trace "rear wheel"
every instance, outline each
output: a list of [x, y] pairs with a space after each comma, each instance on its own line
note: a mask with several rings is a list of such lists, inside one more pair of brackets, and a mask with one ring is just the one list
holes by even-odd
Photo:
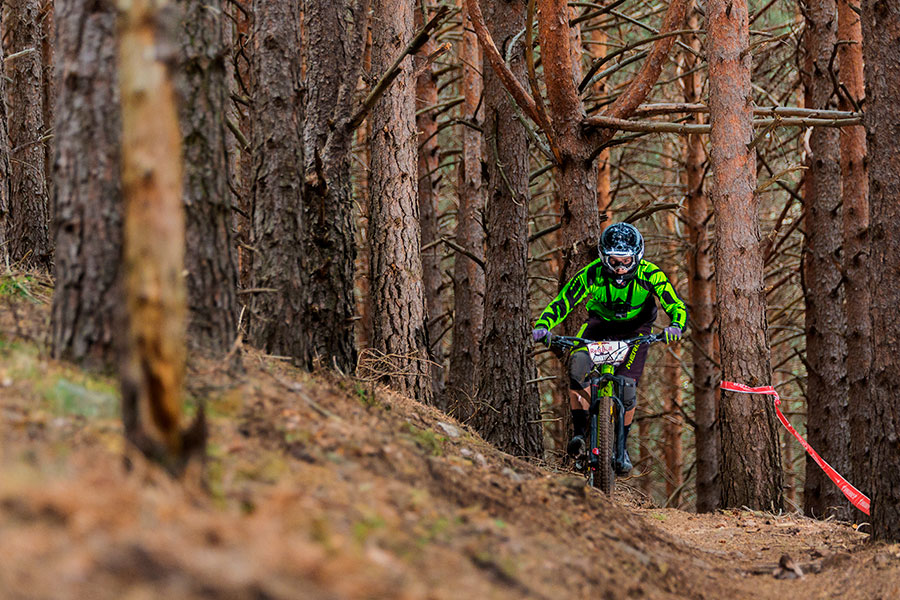
[[595, 437], [592, 441], [591, 446], [592, 452], [596, 448], [597, 453], [594, 457], [598, 460], [595, 464], [593, 460], [591, 465], [596, 465], [596, 469], [592, 469], [590, 473], [590, 484], [610, 496], [614, 490], [615, 484], [615, 475], [612, 462], [614, 439], [614, 432], [612, 420], [612, 397], [602, 397], [598, 399], [599, 408], [598, 413], [592, 418]]

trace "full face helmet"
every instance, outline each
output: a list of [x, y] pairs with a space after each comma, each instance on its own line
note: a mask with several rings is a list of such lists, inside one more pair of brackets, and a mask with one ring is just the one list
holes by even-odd
[[[618, 280], [623, 281], [633, 278], [644, 253], [644, 244], [642, 236], [635, 227], [627, 223], [616, 223], [606, 228], [602, 234], [598, 245], [598, 249], [606, 274]], [[622, 267], [626, 269], [623, 273]]]

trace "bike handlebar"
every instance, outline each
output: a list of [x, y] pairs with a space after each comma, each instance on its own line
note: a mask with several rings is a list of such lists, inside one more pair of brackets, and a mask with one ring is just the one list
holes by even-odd
[[[574, 336], [555, 336], [548, 333], [546, 344], [549, 348], [555, 346], [564, 350], [570, 350], [580, 345], [585, 345], [605, 340], [591, 340]], [[664, 340], [664, 333], [660, 333], [620, 340], [612, 340], [626, 343], [629, 345], [640, 345], [656, 343]]]

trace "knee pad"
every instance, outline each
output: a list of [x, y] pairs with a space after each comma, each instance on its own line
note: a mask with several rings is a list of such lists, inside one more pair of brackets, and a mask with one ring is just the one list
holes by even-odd
[[592, 366], [592, 362], [587, 351], [577, 351], [570, 356], [569, 363], [570, 390], [579, 391], [586, 388], [588, 384], [586, 377]]
[[637, 399], [636, 381], [632, 378], [628, 377], [623, 377], [622, 390], [622, 400], [625, 411], [628, 411], [636, 407]]

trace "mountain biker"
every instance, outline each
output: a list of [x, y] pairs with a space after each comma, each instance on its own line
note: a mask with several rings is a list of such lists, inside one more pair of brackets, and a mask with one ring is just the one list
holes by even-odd
[[[604, 230], [598, 243], [599, 257], [576, 274], [564, 287], [559, 294], [543, 311], [535, 324], [532, 334], [533, 340], [549, 343], [551, 329], [563, 321], [579, 302], [587, 298], [588, 317], [577, 336], [592, 340], [607, 340], [626, 339], [649, 334], [657, 315], [656, 297], [672, 322], [664, 331], [664, 342], [669, 343], [680, 338], [686, 326], [688, 311], [664, 272], [655, 265], [643, 259], [644, 243], [640, 232], [629, 223], [614, 223]], [[586, 349], [582, 347], [571, 354], [569, 362], [570, 400], [574, 434], [567, 447], [567, 454], [577, 456], [584, 451], [589, 419], [590, 386], [587, 376], [593, 365]], [[636, 406], [636, 388], [644, 367], [648, 346], [635, 345], [622, 365], [616, 368], [615, 374], [633, 379], [633, 385], [627, 379], [623, 391], [623, 400], [625, 407], [624, 429], [626, 441]], [[632, 467], [626, 448], [621, 470], [617, 474], [627, 474]]]

